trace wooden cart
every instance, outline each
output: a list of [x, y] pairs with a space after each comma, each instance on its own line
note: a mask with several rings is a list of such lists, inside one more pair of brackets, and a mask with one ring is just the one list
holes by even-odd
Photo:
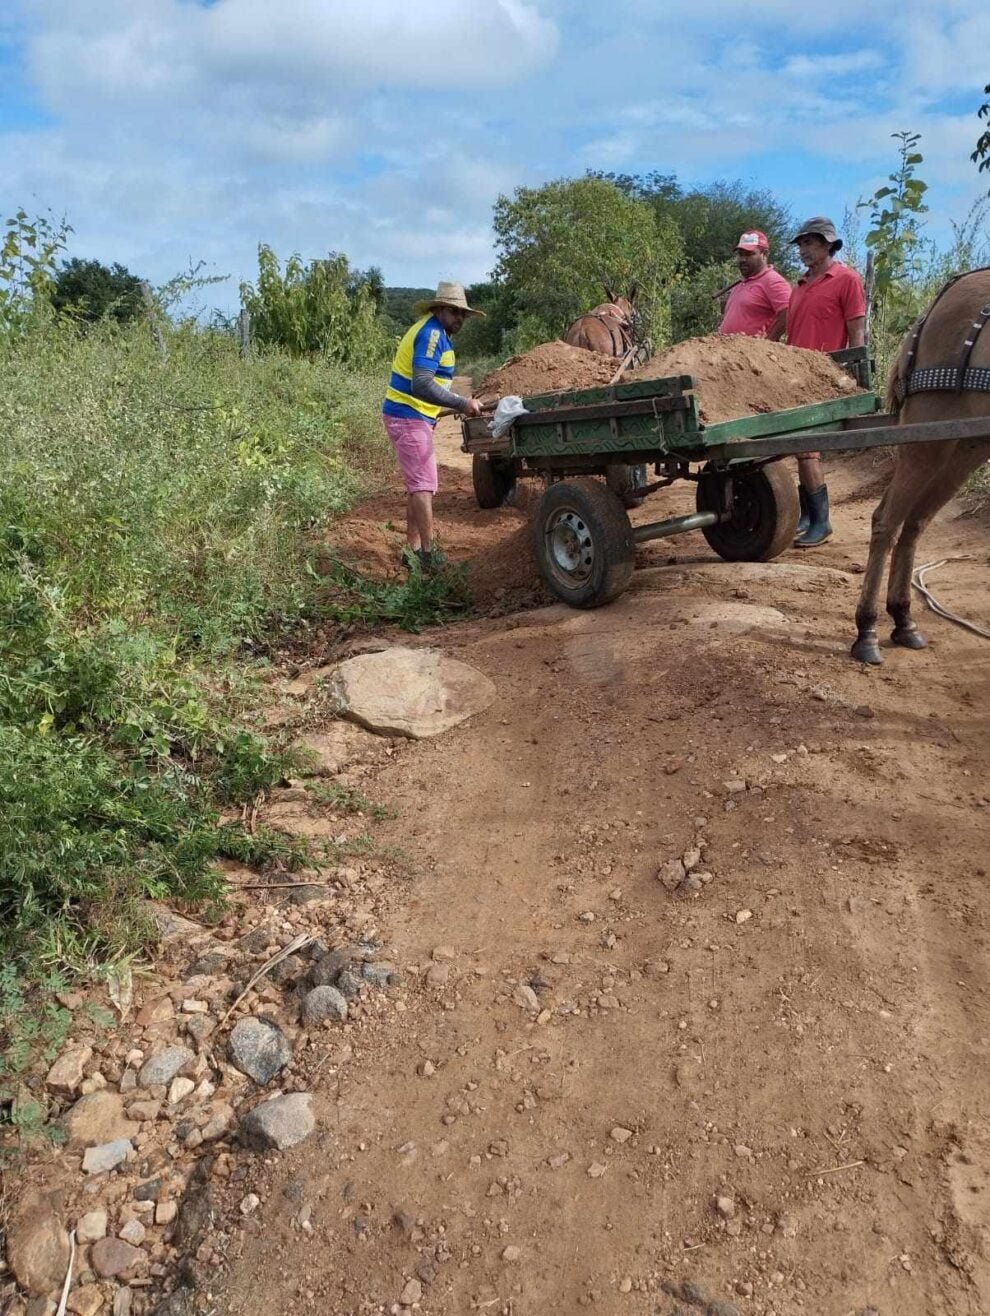
[[[552, 593], [574, 607], [595, 608], [617, 597], [630, 581], [636, 543], [700, 529], [711, 548], [726, 561], [767, 561], [792, 545], [800, 512], [795, 472], [778, 464], [781, 458], [812, 450], [843, 451], [907, 442], [957, 439], [985, 432], [986, 420], [897, 425], [897, 417], [880, 412], [880, 399], [872, 390], [793, 409], [752, 415], [707, 426], [700, 421], [693, 381], [688, 375], [523, 399], [528, 411], [497, 439], [490, 434], [488, 417], [462, 420], [463, 450], [473, 455], [474, 492], [481, 508], [501, 506], [521, 477], [538, 476], [547, 484], [533, 513], [533, 544], [539, 570]], [[626, 509], [682, 478], [696, 483], [696, 512], [633, 527]], [[868, 389], [870, 367], [865, 349], [851, 349], [833, 356]]]

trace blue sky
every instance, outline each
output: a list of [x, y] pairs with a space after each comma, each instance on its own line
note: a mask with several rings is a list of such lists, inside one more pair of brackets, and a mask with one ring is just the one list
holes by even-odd
[[492, 269], [491, 211], [499, 193], [596, 168], [674, 173], [687, 185], [732, 177], [773, 191], [800, 218], [815, 212], [840, 218], [894, 166], [895, 130], [920, 131], [934, 236], [943, 237], [987, 186], [968, 158], [980, 129], [975, 113], [990, 75], [990, 2], [979, 0], [833, 0], [817, 9], [788, 0], [609, 0], [436, 0], [427, 8], [389, 0], [14, 0], [0, 21], [0, 189], [6, 206], [65, 213], [74, 229], [71, 254], [116, 261], [159, 283], [200, 258], [231, 279], [207, 298], [232, 310], [239, 280], [254, 275], [258, 242], [310, 258], [340, 249], [358, 266], [380, 265], [388, 283], [430, 286], [442, 277], [474, 282]]

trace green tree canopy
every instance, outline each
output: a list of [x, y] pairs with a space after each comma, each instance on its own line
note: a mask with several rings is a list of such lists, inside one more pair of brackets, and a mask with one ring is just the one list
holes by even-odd
[[770, 242], [772, 262], [786, 275], [796, 273], [798, 267], [789, 239], [793, 233], [793, 219], [789, 210], [766, 189], [754, 189], [737, 180], [719, 180], [699, 188], [684, 189], [673, 175], [655, 171], [641, 175], [615, 174], [591, 175], [610, 181], [627, 196], [646, 202], [661, 216], [674, 220], [683, 242], [683, 272], [690, 275], [708, 266], [731, 261], [735, 245], [742, 231], [753, 228], [765, 232]]
[[109, 267], [96, 260], [73, 258], [63, 264], [56, 276], [51, 298], [52, 304], [56, 311], [90, 323], [98, 321], [106, 316], [122, 323], [134, 318], [140, 311], [142, 303], [141, 280], [118, 262]]
[[642, 289], [637, 303], [644, 315], [644, 330], [660, 342], [668, 336], [669, 287], [682, 260], [682, 243], [675, 223], [603, 178], [587, 177], [575, 180], [558, 180], [537, 188], [518, 188], [512, 198], [500, 196], [493, 211], [498, 260], [494, 277], [512, 299], [518, 317], [516, 349], [562, 334], [577, 315], [604, 300], [606, 284], [621, 294], [637, 281]]
[[256, 285], [246, 283], [241, 286], [242, 303], [251, 314], [252, 337], [257, 343], [281, 346], [298, 355], [320, 354], [344, 364], [359, 365], [375, 363], [387, 358], [392, 338], [378, 307], [385, 294], [380, 272], [375, 269], [364, 274], [351, 268], [346, 256], [339, 252], [306, 264], [297, 253], [286, 261], [284, 272], [274, 251], [263, 243], [259, 248], [259, 272]]

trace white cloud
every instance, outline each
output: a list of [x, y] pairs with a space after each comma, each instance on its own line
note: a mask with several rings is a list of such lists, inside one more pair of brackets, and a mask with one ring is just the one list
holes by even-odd
[[831, 55], [820, 54], [810, 55], [803, 54], [790, 57], [784, 63], [782, 71], [786, 76], [802, 79], [831, 78], [840, 78], [880, 68], [885, 62], [877, 51], [864, 49], [856, 51]]

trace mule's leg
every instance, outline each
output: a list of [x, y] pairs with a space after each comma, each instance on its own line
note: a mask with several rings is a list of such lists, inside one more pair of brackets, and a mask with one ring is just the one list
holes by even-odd
[[921, 534], [934, 516], [962, 486], [970, 473], [986, 459], [990, 442], [979, 440], [939, 445], [943, 451], [934, 455], [932, 474], [908, 510], [893, 553], [888, 583], [887, 610], [894, 622], [892, 642], [903, 647], [918, 649], [925, 647], [926, 641], [911, 616], [911, 585], [917, 544]]
[[873, 514], [871, 536], [866, 571], [855, 615], [858, 634], [851, 651], [852, 658], [862, 662], [877, 665], [883, 662], [879, 647], [876, 627], [880, 589], [888, 557], [894, 537], [903, 520], [905, 510], [910, 503], [913, 491], [911, 463], [903, 449], [899, 453], [892, 478]]

